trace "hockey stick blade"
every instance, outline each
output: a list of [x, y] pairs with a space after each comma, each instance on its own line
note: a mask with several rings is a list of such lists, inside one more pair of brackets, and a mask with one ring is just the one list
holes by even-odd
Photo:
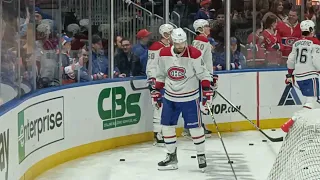
[[133, 77], [130, 81], [130, 85], [133, 91], [136, 91], [148, 89], [150, 88], [148, 86], [144, 87], [135, 87], [133, 82], [134, 78]]
[[267, 138], [272, 142], [279, 142], [283, 141], [283, 137], [275, 138], [273, 138], [269, 136], [262, 130], [251, 120], [246, 116], [234, 105], [227, 99], [221, 94], [217, 91], [215, 92], [231, 106], [235, 109], [236, 109], [236, 111], [246, 119], [249, 123], [253, 125], [255, 129], [259, 131]]

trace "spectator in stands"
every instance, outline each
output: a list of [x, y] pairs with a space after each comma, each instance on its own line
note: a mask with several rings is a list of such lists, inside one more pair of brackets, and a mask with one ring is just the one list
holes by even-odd
[[39, 78], [46, 78], [47, 81], [52, 81], [55, 79], [59, 79], [59, 73], [57, 57], [56, 50], [58, 45], [54, 38], [50, 39], [50, 35], [52, 30], [50, 25], [46, 23], [42, 23], [37, 26], [36, 31], [36, 51], [35, 49], [36, 62], [38, 70]]
[[116, 56], [118, 54], [122, 47], [121, 42], [123, 38], [122, 36], [118, 35], [116, 35], [114, 39], [114, 43], [115, 49], [114, 47], [115, 52], [114, 55]]
[[[208, 39], [210, 43], [212, 48], [211, 47], [212, 57], [213, 64], [215, 64], [218, 58], [219, 58], [219, 54], [220, 53], [216, 52], [216, 49], [215, 51], [216, 47], [218, 44], [213, 38], [209, 37]], [[215, 66], [213, 68], [215, 71], [217, 67]]]
[[[226, 52], [227, 50], [220, 55], [220, 56], [214, 65], [216, 70], [226, 70], [226, 55], [225, 53], [231, 53], [230, 64], [230, 70], [241, 69], [245, 67], [246, 63], [245, 65], [246, 60], [244, 55], [239, 51], [237, 49], [237, 45], [238, 43], [236, 38], [235, 37], [231, 37], [230, 39], [231, 47], [230, 46], [229, 52]], [[242, 67], [243, 65], [244, 67]]]
[[256, 8], [257, 12], [261, 12], [259, 13], [264, 14], [268, 12], [269, 10], [269, 1], [267, 0], [256, 0]]
[[[217, 11], [217, 18], [210, 24], [211, 26], [211, 37], [213, 37], [218, 43], [218, 44], [215, 51], [220, 52], [224, 51], [224, 46], [225, 28], [225, 18], [224, 9], [221, 9]], [[231, 23], [231, 27], [230, 34], [232, 38], [233, 36], [234, 38], [236, 29], [238, 29], [236, 24], [232, 22]]]
[[312, 0], [305, 0], [305, 15], [304, 13], [305, 20], [312, 20], [316, 25], [316, 15], [314, 7], [312, 5]]
[[125, 38], [124, 37], [121, 41], [121, 43], [122, 49], [120, 49], [118, 54], [114, 57], [115, 65], [118, 67], [120, 75], [123, 76], [129, 77], [132, 76], [136, 76], [145, 75], [144, 71], [142, 70], [142, 66], [140, 62], [141, 62], [138, 56], [135, 55], [132, 51], [132, 49], [131, 44], [129, 40]]
[[[72, 23], [74, 24], [69, 24], [67, 27], [67, 31], [66, 33], [68, 37], [73, 37], [73, 40], [71, 44], [71, 50], [78, 50], [82, 49], [83, 45], [84, 47], [84, 42], [80, 41], [83, 39], [80, 37], [79, 38], [80, 26], [78, 24]], [[87, 40], [87, 36], [86, 38], [82, 37]]]
[[[264, 37], [262, 36], [263, 26], [261, 21], [256, 21], [256, 32], [252, 32], [248, 37], [247, 42], [247, 54], [246, 63], [247, 67], [251, 67], [260, 68], [266, 67], [265, 53], [264, 42]], [[253, 54], [254, 48], [255, 50], [255, 60]], [[253, 41], [255, 37], [255, 45]]]
[[212, 14], [210, 14], [216, 10], [212, 9], [210, 10], [209, 8], [211, 4], [211, 0], [203, 0], [200, 4], [201, 7], [198, 11], [195, 16], [195, 20], [200, 19], [213, 19], [212, 17], [214, 16]]
[[107, 58], [102, 50], [103, 46], [102, 45], [102, 41], [99, 35], [93, 35], [92, 38], [92, 71], [93, 79], [95, 80], [99, 80], [104, 79], [108, 77], [108, 60]]
[[86, 46], [83, 47], [83, 48], [79, 50], [78, 54], [79, 60], [79, 64], [81, 67], [79, 71], [79, 78], [81, 78], [77, 81], [81, 82], [85, 82], [90, 81], [92, 80], [92, 76], [89, 75], [88, 66], [88, 59], [89, 61], [88, 54], [88, 50]]
[[51, 16], [47, 14], [42, 12], [42, 11], [39, 7], [35, 7], [35, 20], [36, 24], [40, 24], [42, 19], [52, 19], [52, 18]]
[[273, 0], [273, 2], [271, 4], [270, 11], [264, 15], [262, 19], [263, 23], [265, 23], [267, 18], [267, 17], [272, 16], [276, 17], [277, 19], [277, 21], [284, 21], [287, 17], [287, 16], [284, 11], [283, 2], [282, 0]]
[[146, 72], [146, 68], [148, 57], [148, 48], [147, 46], [150, 39], [151, 31], [150, 33], [147, 29], [143, 29], [139, 31], [136, 36], [138, 38], [139, 42], [135, 45], [132, 48], [132, 52], [137, 56], [141, 59], [140, 60], [142, 67], [143, 72]]
[[276, 31], [277, 21], [277, 17], [273, 16], [268, 16], [265, 22], [265, 29], [262, 33], [262, 34], [264, 38], [264, 42], [266, 50], [266, 59], [268, 63], [269, 66], [279, 66], [279, 64], [284, 64], [286, 62], [283, 62], [281, 63], [282, 59], [281, 50], [283, 47], [279, 41]]
[[[63, 73], [62, 76], [62, 84], [68, 84], [76, 82], [76, 74], [75, 76], [76, 64], [75, 59], [70, 57], [69, 53], [71, 49], [71, 46], [72, 38], [67, 37], [69, 36], [64, 35], [61, 39], [61, 43], [62, 47], [61, 52], [61, 60]], [[78, 67], [78, 64], [77, 65]]]
[[283, 46], [282, 52], [282, 56], [284, 61], [287, 60], [288, 57], [291, 52], [293, 43], [300, 38], [301, 38], [301, 32], [300, 25], [298, 21], [298, 14], [296, 10], [295, 9], [291, 9], [289, 12], [287, 20], [282, 21], [277, 23], [277, 27], [276, 28], [278, 37], [280, 38], [282, 46]]

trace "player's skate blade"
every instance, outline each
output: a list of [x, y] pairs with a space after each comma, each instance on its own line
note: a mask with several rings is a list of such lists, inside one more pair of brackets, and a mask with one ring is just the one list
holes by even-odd
[[203, 172], [205, 172], [205, 170], [207, 166], [205, 154], [201, 154], [197, 155], [199, 169]]
[[178, 163], [176, 151], [177, 151], [176, 149], [174, 153], [167, 153], [166, 159], [158, 163], [158, 170], [162, 171], [169, 170], [174, 170], [178, 169], [178, 165], [177, 165]]

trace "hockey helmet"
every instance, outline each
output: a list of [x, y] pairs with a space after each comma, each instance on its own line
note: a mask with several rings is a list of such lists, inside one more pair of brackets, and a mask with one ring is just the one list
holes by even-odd
[[171, 36], [173, 43], [182, 43], [187, 41], [187, 36], [185, 32], [182, 28], [176, 28], [178, 29], [173, 29], [172, 32]]
[[314, 30], [315, 25], [313, 21], [311, 20], [305, 20], [300, 23], [300, 28], [302, 32], [306, 31], [309, 32], [313, 32]]
[[[203, 30], [205, 26], [209, 26], [209, 22], [207, 20], [203, 19], [196, 19], [198, 20], [194, 21], [193, 26], [195, 31], [201, 33], [203, 33]], [[202, 30], [199, 29], [201, 28]]]
[[164, 24], [159, 27], [159, 32], [163, 38], [168, 39], [170, 38], [170, 36], [168, 37], [165, 36], [165, 33], [169, 33], [167, 34], [171, 35], [172, 31], [174, 28], [171, 24]]

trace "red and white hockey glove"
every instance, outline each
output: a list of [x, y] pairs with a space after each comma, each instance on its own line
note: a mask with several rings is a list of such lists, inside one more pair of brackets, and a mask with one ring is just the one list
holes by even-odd
[[211, 101], [210, 100], [213, 95], [213, 91], [210, 86], [211, 85], [210, 81], [206, 80], [202, 80], [204, 81], [201, 81], [202, 91], [202, 97], [203, 95], [202, 104], [204, 106], [206, 106], [207, 101]]
[[286, 77], [285, 84], [289, 85], [290, 84], [294, 84], [294, 75], [290, 74], [287, 74]]
[[291, 128], [294, 123], [294, 121], [292, 117], [291, 119], [290, 119], [285, 123], [281, 126], [281, 128], [284, 132], [288, 133], [290, 128]]
[[151, 92], [151, 96], [153, 100], [153, 101], [158, 109], [159, 108], [162, 106], [162, 96], [160, 92], [161, 91], [154, 89], [156, 90], [152, 90]]
[[162, 105], [162, 94], [160, 92], [161, 89], [163, 89], [165, 84], [162, 82], [155, 82], [154, 90], [151, 91], [151, 96], [157, 108], [160, 108]]

